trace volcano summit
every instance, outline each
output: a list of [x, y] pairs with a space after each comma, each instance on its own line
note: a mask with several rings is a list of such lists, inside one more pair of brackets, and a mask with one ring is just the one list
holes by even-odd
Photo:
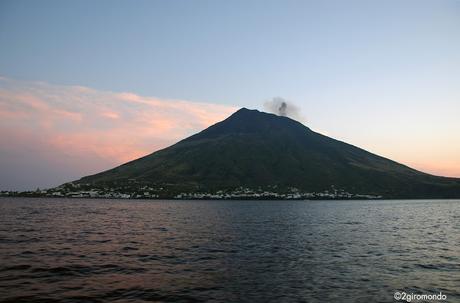
[[300, 123], [287, 117], [242, 108], [224, 120], [167, 148], [101, 173], [85, 177], [77, 181], [65, 184], [55, 189], [68, 193], [71, 192], [79, 194], [100, 197], [171, 198], [460, 198], [460, 179], [434, 176], [419, 171], [351, 145], [317, 133]]

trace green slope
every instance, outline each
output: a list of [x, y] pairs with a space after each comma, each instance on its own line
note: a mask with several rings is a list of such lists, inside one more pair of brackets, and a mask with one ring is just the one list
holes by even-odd
[[174, 191], [218, 190], [235, 188], [240, 186], [252, 188], [274, 186], [280, 190], [290, 187], [295, 187], [303, 191], [318, 192], [334, 187], [352, 193], [380, 195], [387, 198], [443, 198], [460, 197], [460, 179], [439, 177], [423, 173], [356, 147], [314, 132], [300, 123], [289, 118], [242, 108], [225, 120], [210, 127], [167, 148], [107, 171], [80, 179], [77, 183], [102, 184], [109, 186], [131, 182], [135, 182], [170, 188]]

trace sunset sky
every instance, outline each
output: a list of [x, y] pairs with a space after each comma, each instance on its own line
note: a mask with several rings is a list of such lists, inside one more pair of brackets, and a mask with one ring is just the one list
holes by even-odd
[[40, 1], [2, 0], [0, 7], [0, 190], [20, 190], [55, 186], [114, 166], [158, 150], [225, 118], [240, 107], [264, 110], [264, 103], [275, 97], [282, 97], [301, 109], [297, 119], [314, 130], [432, 174], [460, 177], [460, 1], [133, 1]]

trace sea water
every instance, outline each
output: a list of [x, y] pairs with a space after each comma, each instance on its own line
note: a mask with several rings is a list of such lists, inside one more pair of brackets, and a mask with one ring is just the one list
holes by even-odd
[[204, 201], [55, 199], [1, 198], [0, 203], [0, 302], [140, 302], [144, 301], [185, 302], [394, 302], [395, 292], [417, 295], [434, 295], [442, 293], [447, 302], [460, 302], [460, 200], [286, 201]]

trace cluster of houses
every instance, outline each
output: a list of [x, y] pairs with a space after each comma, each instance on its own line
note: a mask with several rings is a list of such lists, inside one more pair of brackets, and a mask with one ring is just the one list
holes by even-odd
[[159, 195], [153, 192], [156, 189], [145, 186], [138, 188], [134, 191], [123, 188], [119, 188], [103, 187], [93, 188], [87, 184], [80, 184], [68, 183], [58, 187], [46, 190], [43, 192], [45, 196], [60, 197], [83, 198], [103, 198], [126, 199], [154, 199], [159, 197]]
[[290, 200], [311, 199], [378, 199], [382, 196], [355, 194], [349, 193], [345, 191], [332, 188], [331, 190], [326, 190], [322, 192], [302, 192], [295, 188], [289, 188], [287, 192], [282, 193], [266, 190], [253, 190], [253, 189], [241, 187], [231, 191], [223, 191], [221, 190], [214, 193], [203, 192], [185, 193], [178, 194], [173, 198], [178, 199], [279, 199], [283, 200], [286, 199]]
[[159, 198], [159, 195], [153, 192], [155, 189], [147, 186], [139, 187], [136, 191], [128, 190], [121, 188], [112, 188], [108, 187], [92, 188], [89, 184], [68, 183], [54, 188], [40, 190], [20, 192], [7, 192], [9, 191], [0, 192], [0, 196], [19, 196], [42, 197], [57, 197], [80, 198], [97, 198], [120, 199], [152, 199]]
[[337, 190], [332, 186], [330, 190], [326, 190], [321, 192], [303, 192], [296, 188], [290, 187], [286, 190], [280, 191], [276, 186], [272, 186], [267, 189], [260, 188], [256, 189], [241, 187], [231, 190], [221, 190], [214, 192], [202, 191], [173, 193], [167, 192], [161, 187], [141, 186], [105, 186], [96, 188], [89, 184], [69, 183], [57, 187], [49, 189], [21, 192], [0, 192], [0, 196], [20, 196], [43, 197], [93, 198], [122, 199], [157, 199], [162, 198], [185, 199], [278, 199], [282, 200], [287, 199], [297, 200], [306, 199], [379, 199], [381, 196], [354, 194], [341, 190]]

